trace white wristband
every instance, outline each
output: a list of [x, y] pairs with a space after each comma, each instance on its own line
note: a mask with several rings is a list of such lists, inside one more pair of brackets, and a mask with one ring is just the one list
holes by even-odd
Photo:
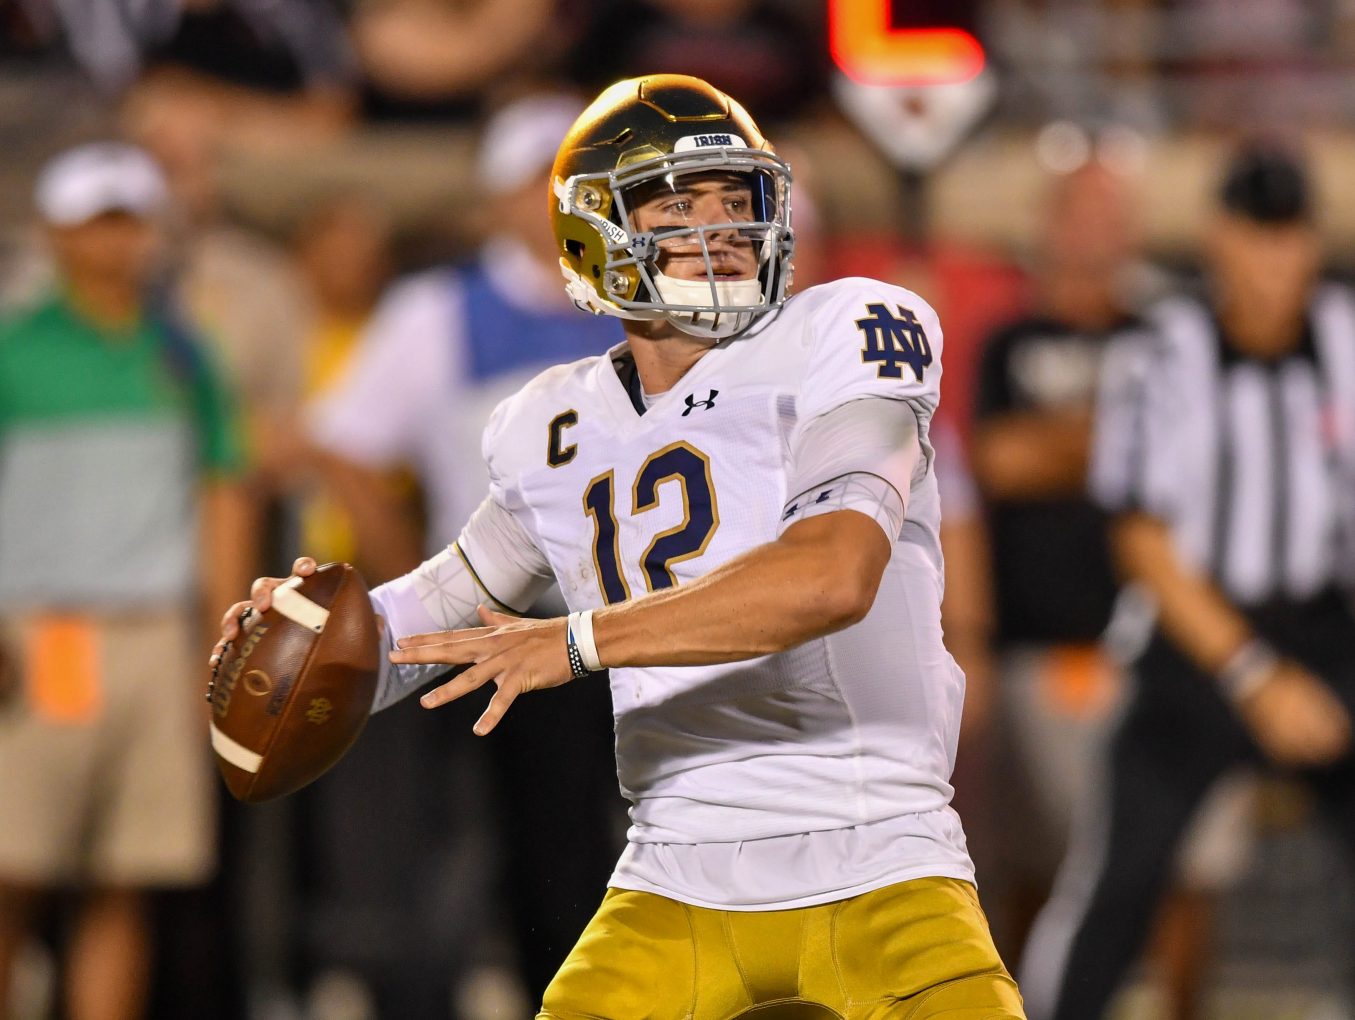
[[1279, 662], [1279, 657], [1271, 646], [1259, 638], [1252, 638], [1233, 653], [1216, 674], [1219, 685], [1230, 700], [1235, 704], [1243, 702], [1264, 685]]
[[568, 619], [568, 627], [577, 646], [585, 666], [590, 672], [597, 672], [603, 668], [597, 650], [594, 637], [592, 617], [594, 611], [590, 610], [570, 613]]

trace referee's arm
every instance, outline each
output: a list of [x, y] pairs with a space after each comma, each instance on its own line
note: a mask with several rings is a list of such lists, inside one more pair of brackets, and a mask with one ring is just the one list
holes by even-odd
[[1329, 763], [1342, 755], [1352, 740], [1350, 716], [1325, 684], [1297, 664], [1274, 655], [1209, 576], [1179, 555], [1169, 524], [1181, 497], [1171, 461], [1162, 456], [1175, 440], [1167, 409], [1155, 402], [1155, 344], [1151, 336], [1127, 336], [1115, 342], [1105, 358], [1097, 405], [1089, 477], [1092, 498], [1111, 515], [1111, 546], [1120, 578], [1145, 586], [1158, 604], [1158, 623], [1165, 635], [1203, 672], [1216, 678], [1265, 753], [1279, 763], [1297, 767]]
[[1205, 672], [1218, 678], [1261, 748], [1278, 763], [1297, 767], [1327, 764], [1341, 757], [1351, 742], [1351, 723], [1345, 708], [1327, 686], [1295, 662], [1274, 658], [1246, 662], [1250, 650], [1259, 646], [1248, 624], [1207, 578], [1185, 566], [1177, 555], [1166, 523], [1143, 512], [1119, 515], [1112, 527], [1112, 547], [1121, 575], [1145, 586], [1157, 600], [1160, 626], [1169, 639]]

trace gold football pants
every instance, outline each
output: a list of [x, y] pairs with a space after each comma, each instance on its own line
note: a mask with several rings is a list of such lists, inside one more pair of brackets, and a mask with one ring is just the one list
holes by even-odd
[[972, 885], [948, 878], [926, 878], [894, 885], [844, 900], [806, 908], [755, 912], [703, 909], [645, 892], [611, 890], [546, 992], [541, 1020], [829, 1020], [1025, 1020], [1020, 994], [997, 954]]

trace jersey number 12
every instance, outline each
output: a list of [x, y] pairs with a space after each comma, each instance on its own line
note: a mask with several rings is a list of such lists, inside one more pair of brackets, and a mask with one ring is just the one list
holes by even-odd
[[[653, 536], [639, 563], [649, 592], [674, 586], [678, 582], [671, 568], [673, 564], [699, 556], [705, 551], [720, 522], [708, 455], [681, 440], [649, 455], [637, 474], [632, 489], [632, 517], [659, 506], [658, 488], [667, 481], [679, 482], [684, 510], [682, 522]], [[615, 509], [615, 483], [612, 469], [590, 480], [583, 498], [584, 513], [594, 522], [593, 555], [599, 586], [607, 605], [624, 601], [632, 595], [620, 563], [619, 532]]]

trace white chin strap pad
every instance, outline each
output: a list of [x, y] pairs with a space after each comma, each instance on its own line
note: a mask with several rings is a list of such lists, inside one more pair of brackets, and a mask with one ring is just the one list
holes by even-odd
[[[668, 311], [667, 317], [682, 328], [713, 337], [729, 336], [746, 328], [757, 314], [750, 311], [726, 312], [713, 309], [706, 311]], [[684, 280], [671, 277], [656, 271], [653, 275], [653, 282], [663, 303], [671, 305], [710, 305], [712, 296], [712, 283], [704, 280]], [[717, 280], [713, 285], [715, 296], [721, 308], [755, 306], [763, 305], [762, 283], [757, 279], [742, 280]]]

